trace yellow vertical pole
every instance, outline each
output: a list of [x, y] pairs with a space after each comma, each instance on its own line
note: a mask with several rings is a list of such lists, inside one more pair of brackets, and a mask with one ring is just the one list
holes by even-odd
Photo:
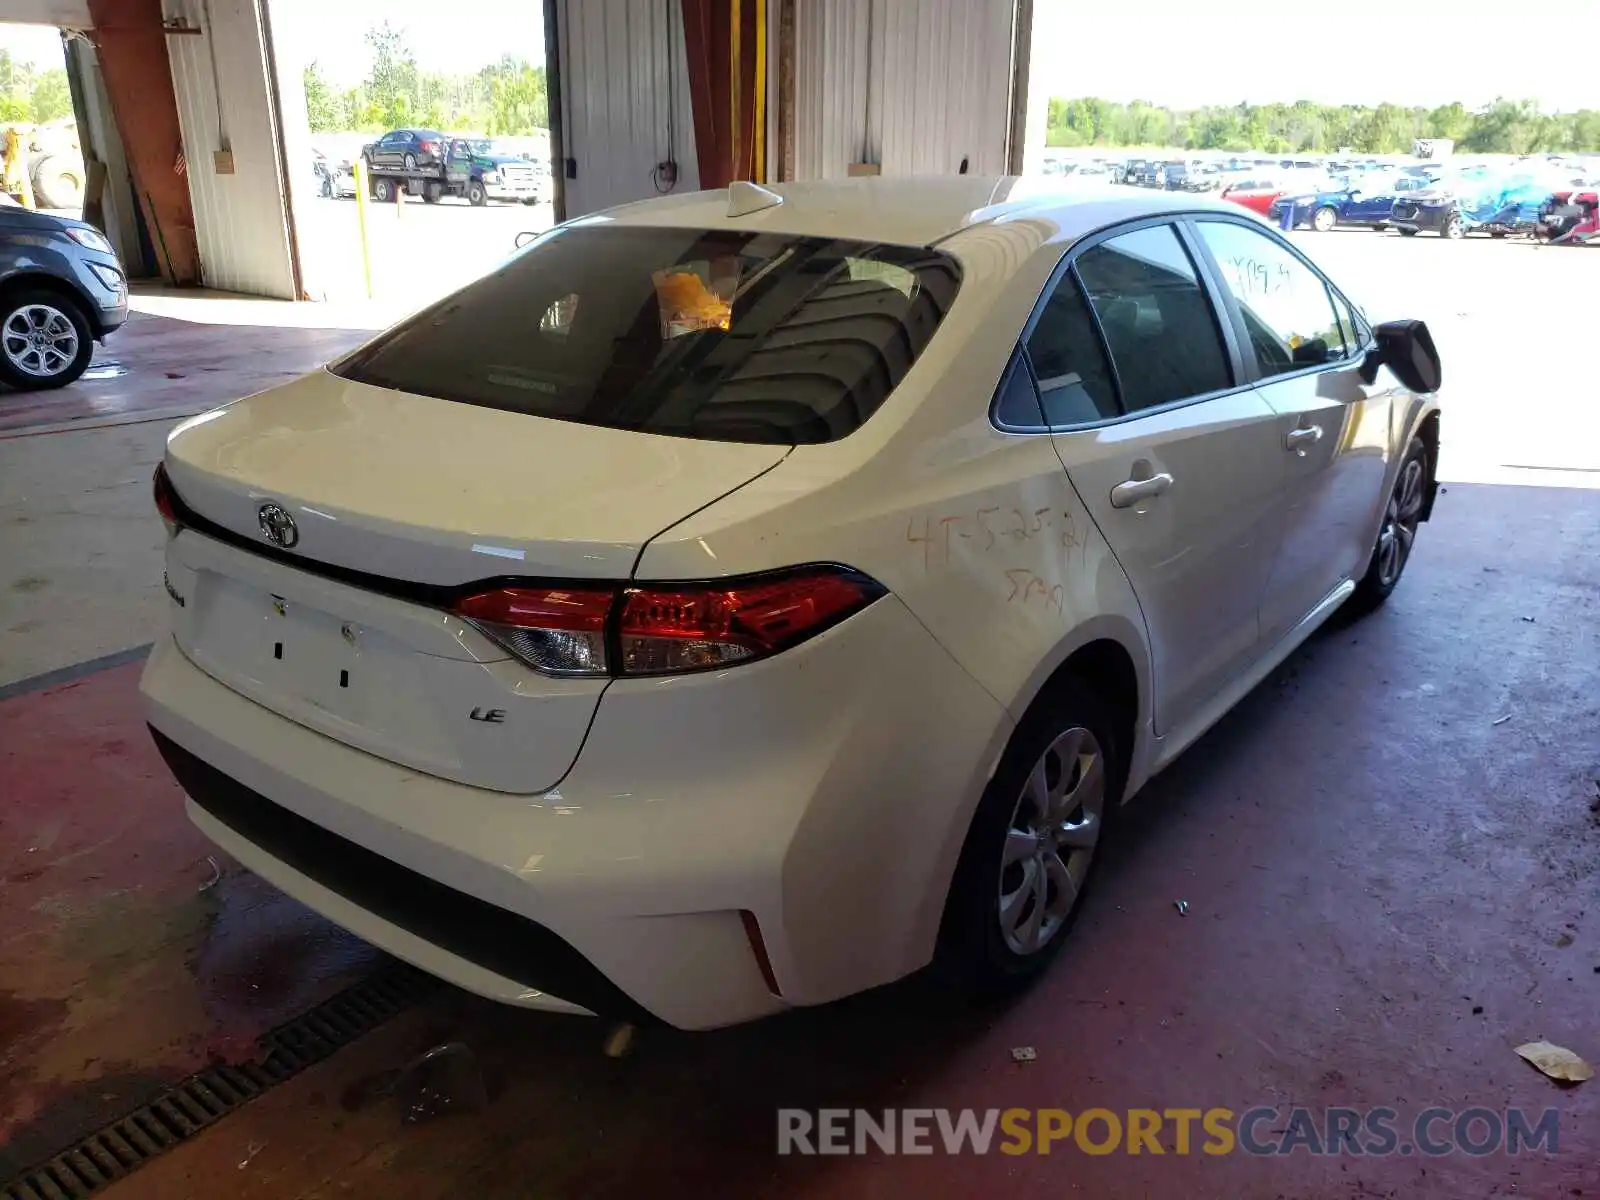
[[766, 183], [766, 154], [767, 148], [766, 129], [767, 57], [767, 0], [755, 0], [756, 51], [755, 56], [752, 132], [752, 182]]
[[368, 179], [365, 158], [357, 156], [353, 165], [360, 247], [367, 296], [369, 300], [374, 298], [367, 218], [368, 192]]

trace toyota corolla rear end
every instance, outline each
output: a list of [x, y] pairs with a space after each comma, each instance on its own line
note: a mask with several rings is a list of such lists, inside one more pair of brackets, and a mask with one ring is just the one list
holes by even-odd
[[850, 993], [916, 969], [934, 932], [925, 901], [953, 852], [945, 828], [918, 826], [918, 800], [979, 760], [1000, 711], [891, 594], [846, 557], [694, 579], [641, 579], [635, 570], [652, 538], [783, 466], [795, 447], [844, 438], [884, 401], [934, 332], [959, 286], [956, 263], [936, 251], [774, 234], [604, 226], [558, 229], [484, 280], [376, 340], [330, 370], [195, 419], [173, 433], [154, 488], [165, 519], [172, 634], [154, 651], [141, 684], [153, 733], [204, 832], [259, 875], [388, 951], [478, 993], [527, 1007], [652, 1017], [689, 1029], [716, 1026]]

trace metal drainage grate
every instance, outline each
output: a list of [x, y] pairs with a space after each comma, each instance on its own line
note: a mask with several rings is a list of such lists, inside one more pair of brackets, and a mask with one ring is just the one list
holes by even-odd
[[345, 990], [298, 1017], [265, 1033], [258, 1041], [262, 1053], [254, 1062], [205, 1068], [161, 1093], [153, 1100], [105, 1126], [45, 1162], [0, 1185], [0, 1200], [79, 1200], [100, 1191], [262, 1093], [321, 1060], [440, 989], [439, 981], [404, 964], [390, 963], [364, 981]]

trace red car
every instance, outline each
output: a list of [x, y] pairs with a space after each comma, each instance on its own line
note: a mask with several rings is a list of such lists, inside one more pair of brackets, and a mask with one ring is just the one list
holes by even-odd
[[1600, 189], [1593, 187], [1581, 187], [1574, 189], [1554, 192], [1541, 213], [1536, 230], [1536, 236], [1553, 243], [1560, 242], [1584, 243], [1600, 238]]
[[1286, 193], [1284, 185], [1279, 182], [1261, 179], [1246, 179], [1226, 186], [1220, 194], [1222, 198], [1243, 206], [1265, 217], [1272, 203]]

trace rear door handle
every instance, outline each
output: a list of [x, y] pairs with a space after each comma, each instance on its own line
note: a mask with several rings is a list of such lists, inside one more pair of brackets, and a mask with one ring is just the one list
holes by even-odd
[[1313, 424], [1309, 426], [1294, 429], [1288, 432], [1285, 437], [1285, 449], [1294, 452], [1302, 458], [1305, 454], [1305, 446], [1319, 441], [1323, 434], [1322, 426]]
[[1170, 473], [1163, 472], [1152, 475], [1148, 478], [1125, 481], [1111, 488], [1110, 499], [1113, 508], [1127, 508], [1141, 500], [1157, 496], [1165, 492], [1172, 486], [1174, 479]]

